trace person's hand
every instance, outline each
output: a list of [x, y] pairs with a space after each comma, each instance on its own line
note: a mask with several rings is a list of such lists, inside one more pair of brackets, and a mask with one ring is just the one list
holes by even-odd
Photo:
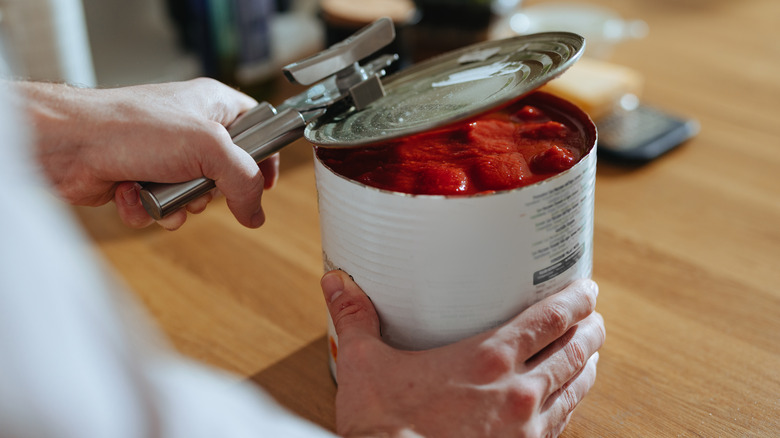
[[[71, 204], [95, 206], [104, 204], [113, 199], [123, 222], [132, 227], [145, 227], [153, 222], [140, 203], [138, 180], [168, 183], [188, 181], [202, 176], [215, 180], [218, 191], [225, 195], [228, 206], [240, 223], [249, 227], [258, 227], [266, 220], [261, 205], [261, 192], [274, 184], [278, 170], [278, 156], [269, 158], [258, 166], [247, 153], [233, 143], [225, 127], [241, 114], [257, 104], [254, 99], [214, 80], [202, 78], [191, 81], [104, 89], [81, 89], [59, 84], [19, 82], [18, 86], [26, 100], [27, 111], [33, 124], [39, 162], [61, 196]], [[204, 209], [214, 194], [210, 193], [190, 203], [187, 207], [163, 219], [160, 224], [168, 229], [176, 229], [186, 221], [187, 212], [198, 213]]]
[[322, 278], [321, 284], [339, 340], [339, 352], [337, 365], [338, 389], [336, 400], [336, 431], [343, 436], [481, 437], [485, 436], [550, 437], [559, 435], [567, 424], [573, 410], [594, 384], [599, 350], [606, 337], [602, 317], [594, 311], [598, 292], [596, 284], [589, 280], [577, 281], [562, 291], [534, 305], [500, 328], [441, 348], [418, 352], [402, 351], [389, 347], [380, 339], [378, 318], [369, 299], [345, 272], [331, 271]]

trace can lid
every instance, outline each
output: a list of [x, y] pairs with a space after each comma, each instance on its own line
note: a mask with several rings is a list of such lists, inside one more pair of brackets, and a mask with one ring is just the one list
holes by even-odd
[[430, 130], [472, 117], [513, 101], [533, 91], [564, 72], [583, 54], [585, 43], [584, 37], [568, 32], [547, 32], [479, 43], [434, 57], [391, 76], [383, 84], [386, 95], [360, 111], [350, 108], [340, 112], [329, 111], [305, 127], [304, 136], [312, 143], [327, 147], [350, 147], [388, 140]]

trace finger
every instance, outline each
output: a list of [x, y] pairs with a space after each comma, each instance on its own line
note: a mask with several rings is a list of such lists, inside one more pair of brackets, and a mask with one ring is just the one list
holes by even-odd
[[152, 224], [154, 220], [145, 210], [140, 200], [140, 184], [133, 182], [122, 182], [116, 186], [114, 194], [114, 199], [118, 214], [123, 223], [132, 228], [142, 228]]
[[277, 153], [262, 161], [259, 165], [265, 181], [264, 185], [264, 189], [270, 189], [274, 187], [278, 179], [280, 158], [280, 155]]
[[198, 214], [204, 211], [212, 199], [212, 193], [208, 192], [187, 204], [186, 207], [187, 212], [195, 214]]
[[157, 224], [169, 231], [174, 231], [180, 228], [185, 222], [187, 218], [187, 213], [186, 209], [180, 209], [173, 212], [167, 216], [157, 221]]
[[598, 292], [596, 283], [588, 279], [582, 279], [574, 282], [559, 292], [533, 305], [498, 330], [498, 334], [507, 342], [517, 346], [518, 360], [524, 362], [566, 333], [569, 329], [594, 311]]
[[594, 312], [573, 327], [565, 334], [549, 346], [530, 359], [525, 365], [540, 373], [545, 385], [545, 397], [559, 390], [583, 369], [589, 360], [603, 345], [605, 338], [605, 333], [603, 319], [600, 314]]
[[[259, 228], [265, 221], [265, 214], [261, 202], [265, 181], [264, 176], [255, 162], [242, 149], [235, 153], [233, 161], [236, 162], [235, 171], [226, 170], [221, 177], [215, 178], [215, 183], [225, 197], [227, 205], [238, 221], [243, 225], [250, 228]], [[241, 164], [237, 162], [249, 160]]]
[[348, 274], [338, 269], [325, 274], [321, 280], [321, 287], [340, 343], [347, 342], [351, 336], [367, 335], [378, 338], [380, 333], [378, 316], [370, 300]]
[[564, 417], [563, 420], [558, 420], [557, 418], [553, 420], [547, 419], [548, 423], [546, 427], [548, 431], [546, 432], [544, 436], [556, 437], [560, 436], [571, 421], [572, 413], [570, 413]]
[[233, 143], [225, 129], [220, 125], [216, 124], [210, 127], [211, 140], [200, 142], [198, 151], [200, 155], [199, 159], [205, 176], [215, 181], [216, 185], [225, 196], [227, 205], [235, 217], [242, 225], [252, 228], [257, 228], [265, 222], [265, 216], [261, 204], [261, 198], [265, 182], [264, 177], [257, 164], [248, 153]]
[[[248, 153], [233, 143], [226, 128], [231, 123], [241, 114], [256, 106], [258, 102], [247, 95], [209, 78], [197, 78], [192, 81], [192, 86], [202, 87], [204, 95], [213, 94], [214, 98], [207, 101], [214, 103], [203, 107], [207, 117], [216, 122], [213, 126], [203, 127], [210, 135], [204, 135], [205, 147], [200, 150], [199, 162], [205, 176], [215, 181], [216, 185], [225, 196], [227, 205], [235, 217], [243, 225], [255, 229], [264, 223], [265, 217], [261, 204], [261, 194], [266, 183], [262, 171]], [[273, 184], [276, 175], [273, 160], [266, 165], [271, 179], [268, 184]]]
[[564, 426], [577, 406], [592, 388], [595, 383], [597, 372], [597, 365], [599, 358], [599, 354], [595, 353], [588, 361], [585, 367], [564, 386], [549, 397], [543, 406], [542, 411], [551, 425], [559, 424]]

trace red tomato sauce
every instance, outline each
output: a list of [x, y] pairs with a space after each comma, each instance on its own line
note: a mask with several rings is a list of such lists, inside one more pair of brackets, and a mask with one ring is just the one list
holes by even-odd
[[570, 119], [552, 109], [543, 109], [522, 99], [507, 107], [445, 128], [364, 147], [338, 149], [317, 147], [318, 158], [331, 170], [346, 177], [377, 188], [411, 194], [440, 195], [473, 195], [513, 189], [536, 183], [571, 168], [587, 153], [588, 146], [580, 128]]

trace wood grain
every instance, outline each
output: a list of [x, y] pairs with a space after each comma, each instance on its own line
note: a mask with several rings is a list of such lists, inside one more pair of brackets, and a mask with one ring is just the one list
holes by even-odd
[[[602, 161], [597, 172], [594, 276], [601, 288], [598, 307], [606, 321], [608, 336], [601, 355], [597, 385], [575, 413], [564, 437], [717, 437], [777, 436], [780, 427], [780, 95], [780, 3], [773, 0], [591, 0], [614, 9], [626, 18], [643, 18], [651, 30], [645, 39], [626, 42], [617, 47], [611, 61], [636, 69], [645, 76], [644, 101], [700, 120], [702, 131], [696, 138], [659, 160], [642, 167], [623, 167]], [[326, 318], [318, 283], [322, 271], [317, 210], [310, 146], [301, 140], [282, 152], [283, 170], [278, 186], [263, 196], [268, 220], [260, 230], [246, 230], [236, 223], [221, 200], [201, 215], [191, 218], [182, 230], [171, 233], [159, 229], [129, 230], [120, 225], [111, 207], [76, 210], [97, 248], [144, 303], [176, 347], [185, 354], [231, 372], [265, 388], [292, 410], [332, 430], [335, 387], [327, 371], [325, 338]]]

